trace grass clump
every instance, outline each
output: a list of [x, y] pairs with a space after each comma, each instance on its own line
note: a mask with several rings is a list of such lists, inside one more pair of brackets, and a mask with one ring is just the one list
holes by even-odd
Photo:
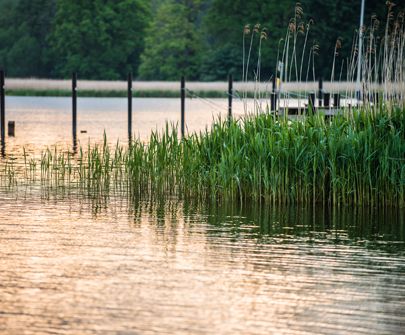
[[192, 194], [202, 192], [207, 196], [231, 198], [264, 200], [276, 203], [310, 203], [368, 205], [399, 205], [404, 203], [405, 169], [405, 117], [402, 110], [396, 109], [390, 114], [379, 112], [375, 114], [358, 111], [350, 115], [335, 116], [331, 121], [326, 121], [322, 115], [314, 115], [306, 118], [302, 121], [279, 120], [268, 114], [250, 116], [239, 122], [217, 122], [211, 131], [192, 136], [184, 142], [182, 170], [185, 189]]

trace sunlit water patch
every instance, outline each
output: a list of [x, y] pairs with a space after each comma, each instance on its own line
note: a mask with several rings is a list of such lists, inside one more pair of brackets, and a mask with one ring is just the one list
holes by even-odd
[[45, 190], [40, 187], [20, 188], [16, 191], [0, 190], [0, 334], [150, 334], [155, 333], [200, 334], [400, 334], [405, 326], [405, 288], [404, 219], [402, 211], [388, 210], [383, 212], [293, 208], [276, 208], [251, 205], [241, 208], [235, 205], [197, 204], [175, 198], [130, 199], [118, 194], [101, 197], [76, 191]]
[[[72, 106], [71, 98], [59, 97], [6, 97], [6, 121], [15, 121], [16, 126], [15, 137], [6, 137], [6, 152], [14, 155], [24, 147], [28, 152], [33, 153], [39, 148], [44, 149], [51, 145], [56, 145], [62, 148], [72, 148]], [[77, 104], [77, 138], [79, 145], [86, 146], [89, 141], [93, 142], [102, 141], [104, 131], [111, 145], [119, 142], [123, 144], [128, 142], [127, 100], [123, 98], [79, 98]], [[166, 123], [180, 124], [180, 98], [133, 98], [133, 120], [132, 124], [133, 136], [145, 140], [149, 139], [151, 131], [164, 129]], [[227, 116], [227, 99], [199, 99], [186, 99], [186, 114], [185, 118], [187, 131], [191, 132], [203, 130], [211, 125], [214, 118]], [[242, 102], [234, 101], [233, 110], [235, 117], [243, 116], [243, 107]]]

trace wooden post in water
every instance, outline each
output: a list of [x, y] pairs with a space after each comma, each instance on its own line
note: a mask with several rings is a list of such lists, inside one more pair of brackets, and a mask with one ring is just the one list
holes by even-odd
[[321, 107], [322, 107], [323, 97], [323, 79], [321, 76], [319, 79], [318, 89], [319, 87], [318, 96], [318, 106]]
[[340, 108], [340, 95], [339, 93], [335, 93], [333, 97], [334, 99], [334, 108], [337, 109], [335, 108]]
[[5, 145], [5, 87], [4, 89], [5, 83], [5, 74], [3, 70], [0, 70], [0, 118], [1, 138], [1, 142], [2, 150]]
[[325, 107], [329, 108], [330, 106], [330, 93], [324, 93], [323, 98], [324, 103], [324, 107]]
[[273, 76], [272, 83], [271, 103], [271, 111], [274, 112], [276, 111], [277, 96], [276, 89], [276, 76]]
[[128, 76], [128, 89], [127, 93], [128, 99], [128, 136], [130, 142], [132, 138], [132, 73], [129, 73]]
[[13, 137], [15, 136], [15, 121], [8, 121], [8, 136]]
[[232, 75], [229, 75], [228, 80], [228, 120], [231, 121], [232, 117], [232, 107], [233, 89], [233, 79]]
[[183, 75], [181, 78], [181, 118], [181, 136], [183, 140], [185, 133], [185, 78]]
[[72, 126], [73, 144], [75, 150], [77, 143], [77, 75], [75, 71], [72, 75]]
[[314, 111], [315, 113], [315, 93], [310, 93], [308, 99], [309, 97], [308, 102], [308, 108], [311, 108], [313, 113]]

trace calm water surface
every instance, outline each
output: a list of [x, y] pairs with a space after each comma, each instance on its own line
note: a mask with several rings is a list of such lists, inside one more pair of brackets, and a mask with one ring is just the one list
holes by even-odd
[[[60, 146], [71, 146], [72, 140], [72, 123], [71, 98], [59, 97], [6, 97], [6, 122], [12, 120], [16, 122], [16, 137], [7, 138], [7, 151], [13, 153], [20, 149], [24, 146], [26, 150], [33, 152], [37, 149], [56, 144]], [[78, 98], [77, 127], [79, 143], [87, 146], [89, 139], [93, 142], [102, 139], [104, 130], [110, 143], [127, 143], [128, 139], [127, 128], [127, 100], [122, 98]], [[180, 123], [180, 99], [168, 98], [134, 98], [133, 103], [133, 135], [143, 140], [148, 140], [152, 130], [162, 130], [167, 122], [175, 124]], [[213, 119], [227, 116], [227, 99], [186, 99], [186, 120], [187, 130], [191, 132], [203, 130], [212, 123]], [[243, 103], [234, 100], [233, 113], [236, 117], [243, 115]]]
[[[133, 198], [114, 190], [102, 196], [70, 189], [50, 189], [43, 185], [20, 186], [11, 188], [0, 186], [0, 334], [405, 334], [405, 214], [403, 210], [359, 210], [260, 206], [253, 203], [242, 207], [233, 204], [194, 203], [174, 197]], [[40, 151], [45, 146], [59, 142], [69, 144], [69, 112], [56, 108], [43, 111], [16, 106], [27, 102], [15, 98], [15, 111], [9, 113], [17, 122], [17, 137], [9, 140], [7, 150], [29, 145], [32, 152]], [[110, 122], [117, 137], [120, 122], [125, 131], [125, 111], [122, 120], [117, 122], [103, 101], [104, 113], [94, 108], [98, 122]], [[103, 129], [98, 123], [87, 135], [98, 140]], [[41, 115], [42, 127], [31, 121], [30, 115]], [[48, 137], [40, 137], [41, 128], [46, 129]], [[125, 110], [125, 101], [108, 99], [120, 103]]]

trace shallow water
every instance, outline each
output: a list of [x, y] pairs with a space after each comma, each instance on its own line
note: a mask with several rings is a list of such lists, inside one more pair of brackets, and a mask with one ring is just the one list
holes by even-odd
[[[333, 210], [321, 208], [278, 207], [250, 204], [240, 207], [235, 204], [195, 203], [176, 197], [134, 198], [113, 188], [109, 194], [98, 195], [70, 188], [50, 188], [38, 184], [8, 188], [0, 183], [0, 238], [0, 334], [281, 334], [402, 334], [405, 327], [405, 214], [403, 210], [387, 209], [383, 210], [337, 208]], [[58, 142], [69, 146], [69, 128], [62, 134], [60, 124], [67, 128], [70, 121], [64, 108], [55, 106], [61, 101], [57, 99], [54, 108], [42, 112], [38, 109], [15, 108], [14, 116], [17, 121], [17, 137], [8, 140], [7, 150], [16, 150], [29, 144], [31, 152], [39, 152], [45, 146]], [[120, 123], [111, 122], [112, 112], [104, 102], [95, 110], [99, 124], [86, 134], [96, 141], [102, 137], [102, 120], [113, 124], [108, 130], [117, 137], [123, 125], [125, 137], [125, 119]], [[37, 115], [42, 125], [37, 127], [30, 117]], [[50, 129], [45, 138], [40, 136], [41, 129]]]
[[[39, 148], [43, 149], [51, 145], [56, 145], [68, 148], [72, 146], [72, 127], [71, 98], [59, 97], [6, 97], [6, 125], [9, 120], [15, 121], [16, 125], [15, 137], [6, 137], [6, 151], [12, 153], [20, 151], [23, 145], [28, 152], [33, 152]], [[123, 98], [78, 98], [77, 115], [77, 133], [79, 145], [87, 145], [89, 140], [93, 142], [102, 140], [104, 131], [110, 143], [114, 144], [118, 141], [124, 144], [128, 142], [127, 107], [127, 100]], [[162, 130], [166, 123], [180, 124], [180, 99], [168, 98], [133, 98], [133, 135], [143, 140], [148, 140], [152, 130]], [[227, 116], [227, 99], [187, 99], [185, 120], [188, 132], [200, 131], [211, 125], [213, 119]], [[237, 118], [243, 114], [243, 105], [234, 100], [233, 113]]]
[[[6, 137], [6, 153], [16, 154], [17, 152], [21, 153], [23, 146], [29, 154], [53, 145], [68, 149], [72, 147], [72, 125], [71, 98], [65, 97], [20, 97], [6, 96], [6, 122], [15, 120], [15, 137]], [[87, 146], [89, 139], [92, 143], [102, 140], [104, 131], [110, 144], [114, 144], [118, 141], [123, 144], [128, 143], [127, 102], [126, 98], [78, 98], [77, 105], [77, 144]], [[132, 136], [145, 141], [149, 139], [151, 131], [162, 130], [167, 123], [180, 125], [180, 98], [133, 98], [133, 109]], [[211, 126], [212, 122], [220, 117], [224, 120], [228, 116], [228, 99], [187, 98], [185, 104], [185, 116], [186, 132], [190, 133], [202, 131]], [[257, 104], [252, 100], [247, 100], [245, 106], [241, 99], [235, 98], [232, 104], [232, 114], [236, 119], [245, 115], [245, 111], [250, 112], [257, 109]], [[280, 101], [280, 107], [293, 107], [306, 103], [306, 99], [298, 100], [291, 99], [287, 101]], [[270, 101], [262, 98], [259, 102], [261, 110], [266, 110]], [[342, 100], [342, 105], [353, 104], [353, 101]]]

